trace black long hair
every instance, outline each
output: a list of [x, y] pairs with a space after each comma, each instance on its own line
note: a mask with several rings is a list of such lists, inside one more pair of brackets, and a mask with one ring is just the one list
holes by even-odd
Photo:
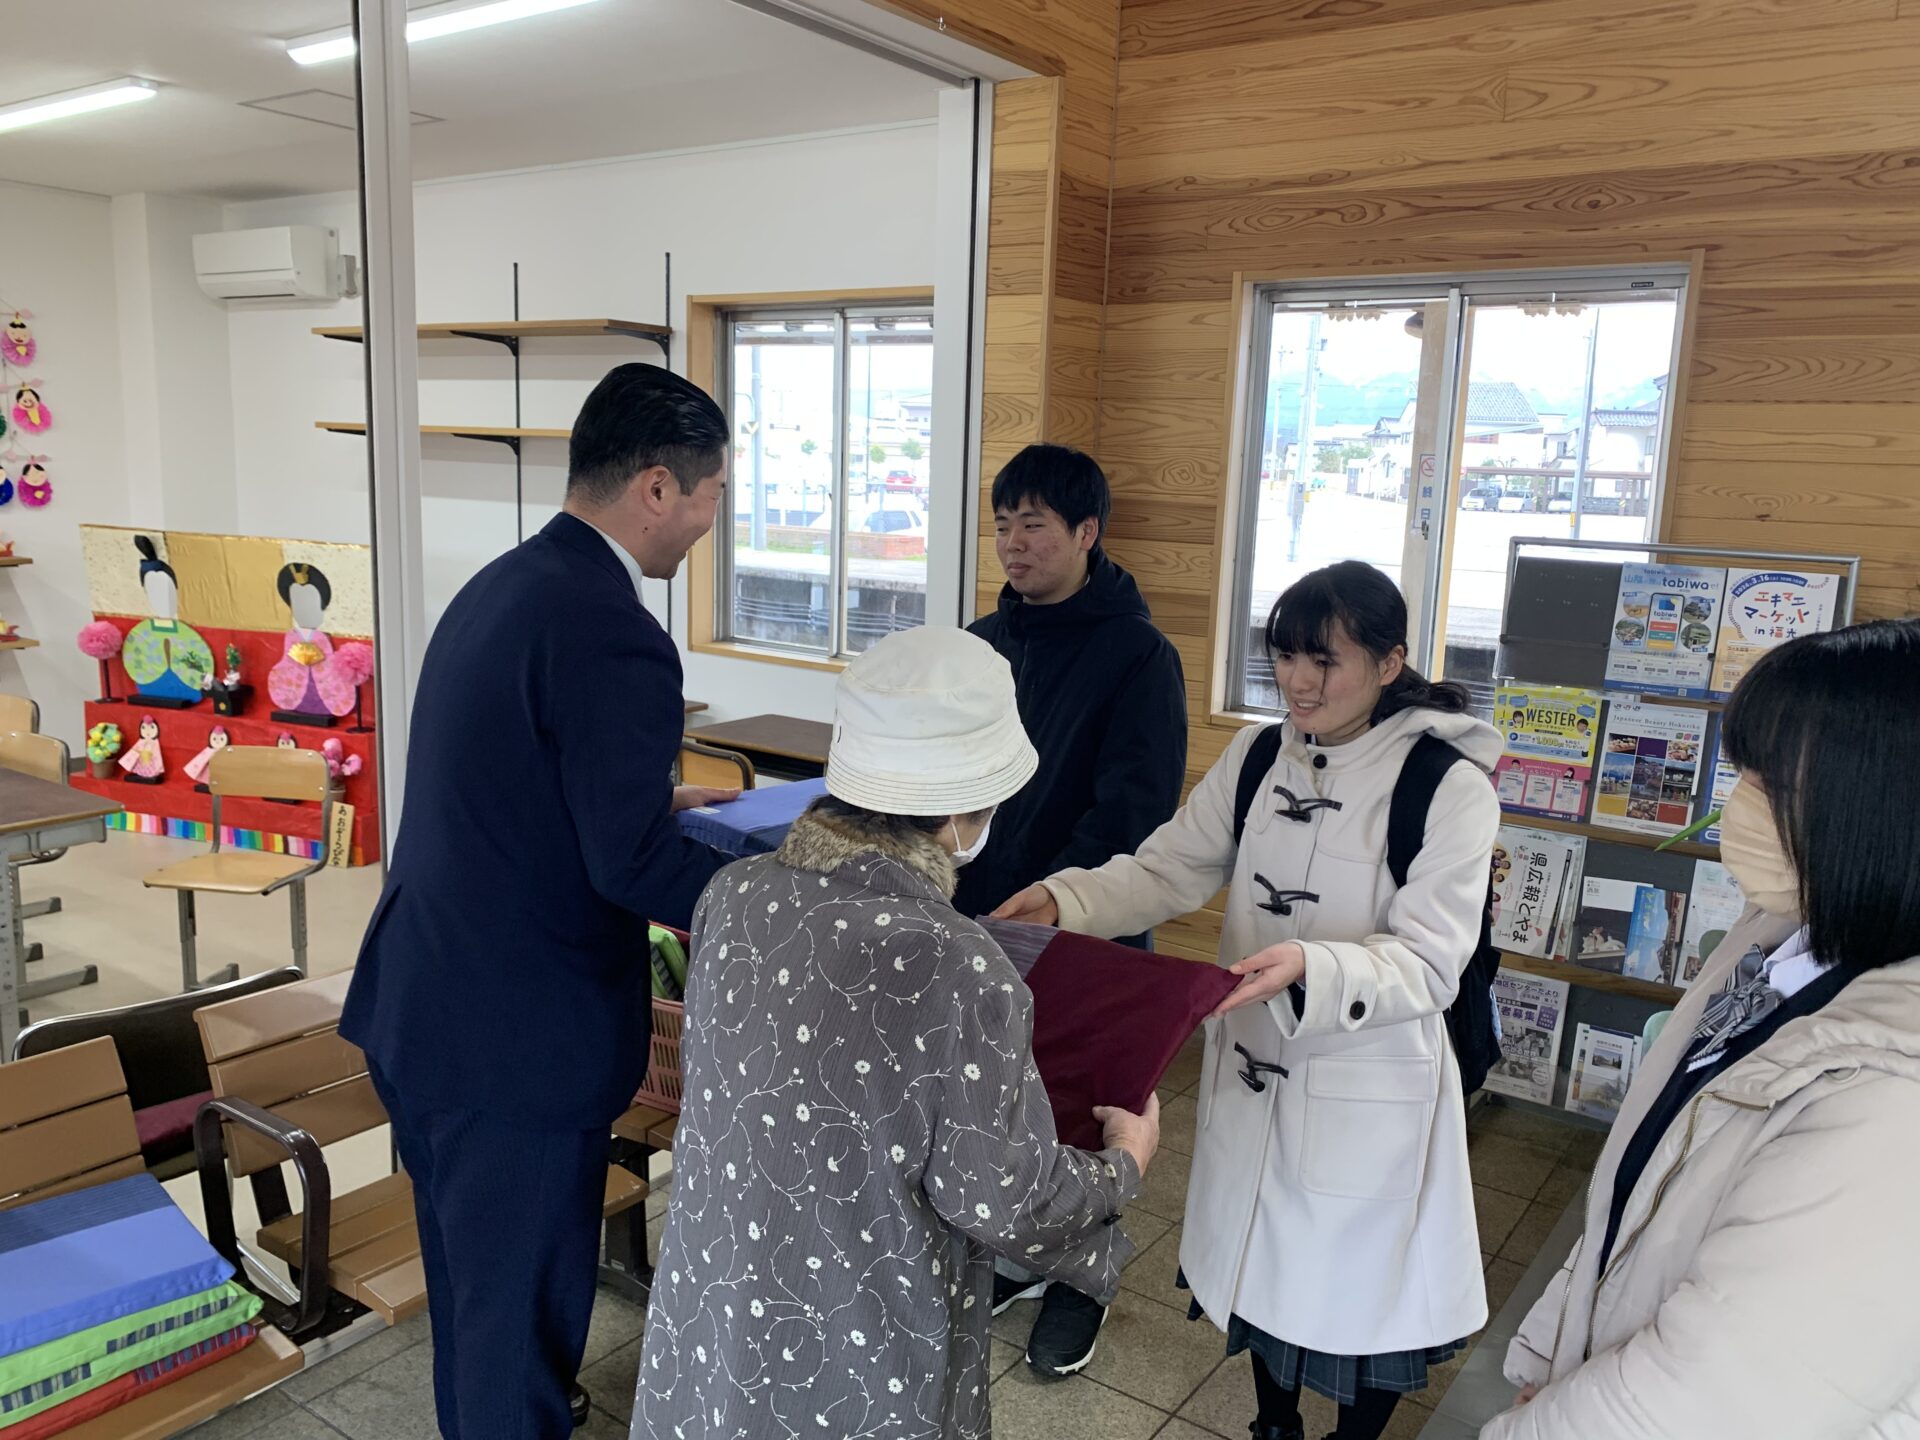
[[[1401, 592], [1383, 572], [1361, 561], [1349, 560], [1322, 568], [1299, 579], [1278, 597], [1267, 619], [1264, 635], [1270, 656], [1295, 653], [1324, 658], [1332, 654], [1332, 635], [1336, 624], [1376, 661], [1384, 661], [1395, 649], [1407, 646], [1408, 610]], [[1463, 713], [1471, 706], [1469, 691], [1455, 682], [1431, 682], [1404, 663], [1399, 677], [1384, 689], [1370, 722], [1376, 725], [1402, 711], [1424, 707], [1445, 713]]]
[[1799, 876], [1800, 906], [1816, 957], [1859, 972], [1920, 954], [1920, 619], [1874, 621], [1794, 640], [1765, 656], [1738, 685], [1723, 719], [1722, 753], [1763, 785], [1787, 854]]

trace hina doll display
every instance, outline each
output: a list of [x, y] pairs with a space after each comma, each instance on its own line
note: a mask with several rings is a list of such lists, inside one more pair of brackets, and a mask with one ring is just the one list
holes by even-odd
[[184, 773], [196, 783], [196, 789], [204, 791], [208, 789], [207, 774], [212, 759], [229, 745], [230, 737], [226, 727], [216, 725], [210, 734], [207, 746], [184, 767]]
[[312, 564], [294, 563], [282, 567], [277, 582], [279, 596], [288, 606], [294, 622], [283, 638], [283, 657], [269, 673], [268, 685], [276, 720], [309, 725], [329, 726], [354, 710], [357, 686], [345, 669], [338, 664], [332, 641], [323, 629], [326, 609], [333, 596], [326, 575]]
[[165, 764], [160, 744], [158, 722], [152, 714], [142, 716], [136, 743], [128, 749], [119, 762], [130, 783], [159, 784], [164, 776]]
[[169, 563], [160, 559], [151, 537], [137, 534], [133, 540], [141, 557], [140, 576], [152, 615], [131, 629], [122, 651], [122, 662], [143, 700], [153, 705], [176, 709], [198, 704], [213, 677], [215, 661], [208, 643], [189, 625], [177, 619], [179, 592], [177, 576]]

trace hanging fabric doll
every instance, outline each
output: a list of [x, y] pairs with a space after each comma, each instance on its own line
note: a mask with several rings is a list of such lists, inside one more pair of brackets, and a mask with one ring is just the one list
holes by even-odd
[[322, 628], [332, 597], [330, 582], [317, 565], [294, 563], [282, 567], [276, 583], [281, 600], [289, 606], [293, 623], [283, 638], [283, 659], [270, 670], [268, 688], [279, 719], [326, 726], [353, 711], [358, 688], [336, 660], [332, 641]]
[[38, 434], [47, 430], [53, 422], [50, 411], [41, 400], [36, 381], [29, 381], [18, 386], [15, 391], [12, 415], [14, 422], [23, 430], [31, 434]]
[[141, 533], [133, 538], [140, 557], [139, 575], [153, 615], [135, 626], [129, 634], [121, 657], [128, 674], [150, 703], [170, 708], [184, 708], [201, 700], [205, 683], [214, 673], [215, 661], [208, 643], [190, 626], [177, 619], [179, 585], [171, 565], [158, 558], [156, 546], [150, 537]]
[[32, 363], [37, 353], [37, 344], [27, 323], [31, 316], [31, 312], [15, 311], [0, 334], [0, 355], [7, 363], [17, 366], [25, 366]]
[[52, 497], [52, 487], [45, 468], [46, 457], [37, 455], [30, 458], [20, 473], [18, 492], [21, 503], [28, 508], [44, 508]]
[[12, 502], [15, 494], [15, 486], [11, 475], [7, 473], [7, 467], [17, 468], [22, 458], [17, 452], [9, 451], [0, 456], [0, 508]]
[[215, 726], [210, 734], [207, 746], [184, 766], [184, 773], [196, 782], [196, 789], [205, 789], [208, 768], [213, 758], [229, 745], [229, 734], [225, 726]]
[[164, 776], [165, 765], [160, 745], [158, 724], [153, 715], [147, 714], [141, 719], [138, 740], [119, 761], [131, 782], [158, 785]]

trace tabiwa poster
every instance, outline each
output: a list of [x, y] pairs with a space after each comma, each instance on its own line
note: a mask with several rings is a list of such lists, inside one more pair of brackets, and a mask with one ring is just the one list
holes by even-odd
[[1753, 664], [1770, 650], [1800, 636], [1832, 629], [1835, 621], [1840, 576], [1830, 573], [1802, 573], [1780, 570], [1730, 569], [1711, 685], [1716, 694], [1729, 694]]
[[1706, 711], [1655, 703], [1615, 701], [1610, 708], [1602, 749], [1593, 818], [1595, 825], [1669, 837], [1689, 825], [1704, 753]]
[[1495, 782], [1502, 808], [1510, 812], [1579, 821], [1587, 815], [1596, 745], [1600, 735], [1601, 695], [1591, 691], [1562, 687], [1502, 687], [1495, 694], [1495, 724], [1503, 736], [1504, 752], [1496, 767]]
[[1624, 565], [1605, 677], [1607, 688], [1706, 699], [1711, 693], [1714, 651], [1727, 578], [1726, 570], [1713, 568], [1632, 564]]

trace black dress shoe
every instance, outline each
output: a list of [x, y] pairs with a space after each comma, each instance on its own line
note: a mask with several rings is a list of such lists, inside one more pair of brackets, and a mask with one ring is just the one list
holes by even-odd
[[1249, 1425], [1251, 1440], [1305, 1440], [1304, 1420], [1296, 1417], [1289, 1426], [1263, 1425], [1256, 1421]]
[[577, 1382], [571, 1387], [570, 1398], [570, 1406], [572, 1425], [575, 1430], [582, 1428], [588, 1421], [590, 1410], [590, 1394]]

